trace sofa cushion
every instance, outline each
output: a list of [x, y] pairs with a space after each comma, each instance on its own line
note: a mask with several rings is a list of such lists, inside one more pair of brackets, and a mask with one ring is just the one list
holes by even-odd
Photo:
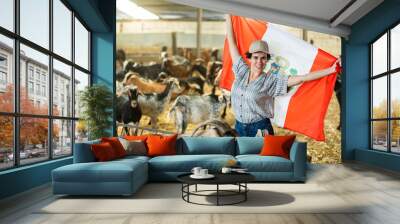
[[296, 137], [295, 135], [285, 136], [280, 136], [268, 135], [264, 137], [264, 144], [262, 149], [260, 153], [261, 156], [278, 156], [283, 157], [287, 159], [289, 159], [289, 157], [290, 149]]
[[89, 141], [87, 142], [75, 143], [74, 151], [73, 156], [73, 162], [75, 163], [94, 162], [96, 161], [96, 157], [95, 159], [93, 152], [91, 150], [91, 145], [94, 144], [98, 144], [101, 142], [98, 138], [98, 140]]
[[263, 137], [237, 137], [236, 139], [237, 143], [236, 150], [236, 155], [253, 154], [258, 154], [260, 153], [264, 143], [264, 141]]
[[115, 160], [112, 162], [128, 162], [128, 163], [135, 160], [146, 162], [151, 158], [146, 156], [132, 155], [128, 155], [130, 156], [126, 156], [126, 157]]
[[218, 171], [226, 164], [229, 159], [236, 159], [230, 155], [217, 155], [213, 154], [211, 155], [183, 155], [167, 156], [163, 156], [155, 157], [149, 160], [149, 170], [154, 172], [155, 171], [159, 171], [168, 172], [172, 171], [177, 172], [191, 172], [192, 167], [202, 167], [208, 169], [212, 172]]
[[177, 154], [191, 155], [208, 154], [217, 154], [234, 155], [235, 151], [235, 143], [233, 137], [183, 137], [178, 140], [177, 145]]
[[293, 164], [291, 160], [286, 159], [282, 157], [272, 156], [249, 155], [239, 155], [235, 157], [238, 161], [240, 167], [243, 168], [247, 168], [249, 172], [292, 172], [293, 170]]
[[119, 139], [124, 148], [126, 152], [126, 155], [138, 155], [143, 156], [147, 155], [147, 150], [145, 142], [144, 142], [140, 140], [128, 140], [121, 138]]
[[121, 158], [125, 156], [126, 156], [126, 152], [118, 137], [104, 137], [100, 140], [103, 142], [107, 142], [111, 145], [114, 150], [115, 154], [117, 158]]
[[133, 136], [129, 135], [125, 135], [123, 138], [127, 140], [140, 140], [145, 142], [148, 136], [148, 135]]
[[104, 142], [97, 144], [93, 144], [91, 145], [91, 149], [96, 159], [96, 161], [100, 161], [100, 162], [113, 160], [117, 158], [118, 158], [115, 151], [112, 146], [109, 142]]
[[155, 157], [153, 156], [171, 155], [175, 155], [176, 153], [176, 144], [177, 134], [175, 134], [171, 136], [153, 135], [148, 136], [147, 140], [146, 141], [148, 149], [148, 156]]
[[132, 177], [134, 172], [142, 172], [144, 166], [147, 166], [146, 162], [140, 160], [132, 159], [130, 161], [124, 160], [118, 160], [106, 162], [84, 163], [80, 163], [72, 164], [57, 168], [52, 172], [53, 176], [53, 181], [64, 182], [127, 182], [132, 181]]

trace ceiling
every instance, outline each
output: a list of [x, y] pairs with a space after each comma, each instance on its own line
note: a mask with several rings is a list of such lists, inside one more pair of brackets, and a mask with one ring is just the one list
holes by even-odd
[[[197, 8], [190, 6], [175, 3], [164, 0], [130, 0], [137, 5], [142, 7], [158, 16], [163, 20], [174, 20], [189, 21], [193, 21], [197, 20]], [[203, 10], [202, 21], [219, 21], [224, 20], [224, 15], [223, 13], [210, 10]], [[117, 18], [122, 19], [127, 18], [122, 12], [118, 11]]]
[[197, 8], [203, 8], [203, 20], [223, 20], [223, 14], [228, 13], [238, 15], [269, 21], [275, 23], [302, 28], [319, 32], [331, 34], [346, 37], [350, 34], [350, 26], [378, 5], [384, 1], [382, 0], [288, 0], [193, 0], [132, 0], [131, 1], [157, 15], [162, 19], [185, 20], [196, 21]]

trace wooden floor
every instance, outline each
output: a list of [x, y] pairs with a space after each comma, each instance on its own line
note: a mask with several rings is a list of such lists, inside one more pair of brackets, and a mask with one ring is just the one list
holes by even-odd
[[91, 223], [124, 224], [134, 223], [143, 224], [177, 224], [181, 223], [216, 224], [225, 223], [232, 224], [243, 223], [247, 224], [260, 223], [272, 224], [277, 223], [302, 223], [306, 224], [319, 223], [365, 223], [400, 224], [400, 174], [387, 171], [356, 163], [347, 163], [338, 165], [312, 165], [308, 173], [308, 183], [316, 183], [324, 187], [350, 203], [354, 201], [361, 202], [366, 205], [362, 209], [361, 213], [351, 214], [240, 214], [120, 214], [39, 214], [33, 213], [37, 208], [49, 202], [54, 200], [49, 185], [40, 187], [31, 191], [9, 198], [0, 202], [0, 223], [27, 223], [31, 224], [70, 223], [82, 223], [87, 224]]

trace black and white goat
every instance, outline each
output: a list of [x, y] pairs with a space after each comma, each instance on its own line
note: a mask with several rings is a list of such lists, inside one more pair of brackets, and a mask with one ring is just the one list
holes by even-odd
[[[116, 120], [121, 123], [125, 125], [131, 123], [132, 123], [137, 126], [139, 124], [142, 114], [138, 101], [139, 92], [138, 92], [137, 88], [133, 87], [134, 88], [130, 87], [132, 88], [127, 89], [127, 99], [126, 96], [121, 96], [117, 97], [117, 103]], [[129, 134], [129, 130], [126, 126], [122, 129], [124, 130], [126, 134]]]
[[140, 95], [138, 98], [139, 104], [143, 115], [150, 117], [150, 122], [152, 126], [152, 128], [156, 128], [157, 126], [157, 118], [163, 111], [170, 100], [173, 92], [179, 92], [180, 90], [179, 84], [175, 81], [171, 80], [170, 81], [169, 80], [165, 89], [162, 93], [153, 93]]
[[142, 65], [135, 63], [131, 60], [128, 60], [124, 62], [124, 70], [125, 74], [124, 77], [121, 76], [123, 75], [118, 76], [124, 78], [125, 78], [126, 73], [130, 72], [134, 72], [138, 73], [141, 77], [152, 80], [156, 80], [158, 77], [159, 73], [163, 72], [164, 71], [161, 65], [161, 64]]
[[186, 95], [178, 96], [174, 102], [169, 112], [169, 118], [175, 121], [175, 125], [178, 133], [183, 134], [186, 130], [189, 123], [197, 124], [209, 120], [222, 118], [226, 115], [221, 115], [221, 110], [226, 110], [226, 99], [223, 97], [219, 97], [214, 93], [216, 89], [213, 89], [213, 93], [209, 95], [205, 95], [197, 96], [196, 95], [190, 96]]

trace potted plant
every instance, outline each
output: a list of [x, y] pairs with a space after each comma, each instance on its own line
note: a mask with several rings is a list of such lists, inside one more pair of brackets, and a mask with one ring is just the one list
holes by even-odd
[[81, 119], [83, 120], [87, 128], [88, 132], [88, 139], [90, 140], [97, 139], [103, 137], [111, 135], [107, 130], [111, 127], [112, 123], [112, 103], [113, 98], [112, 93], [109, 88], [104, 85], [100, 84], [95, 84], [85, 88], [80, 94], [80, 102], [79, 106], [81, 107], [82, 111]]

